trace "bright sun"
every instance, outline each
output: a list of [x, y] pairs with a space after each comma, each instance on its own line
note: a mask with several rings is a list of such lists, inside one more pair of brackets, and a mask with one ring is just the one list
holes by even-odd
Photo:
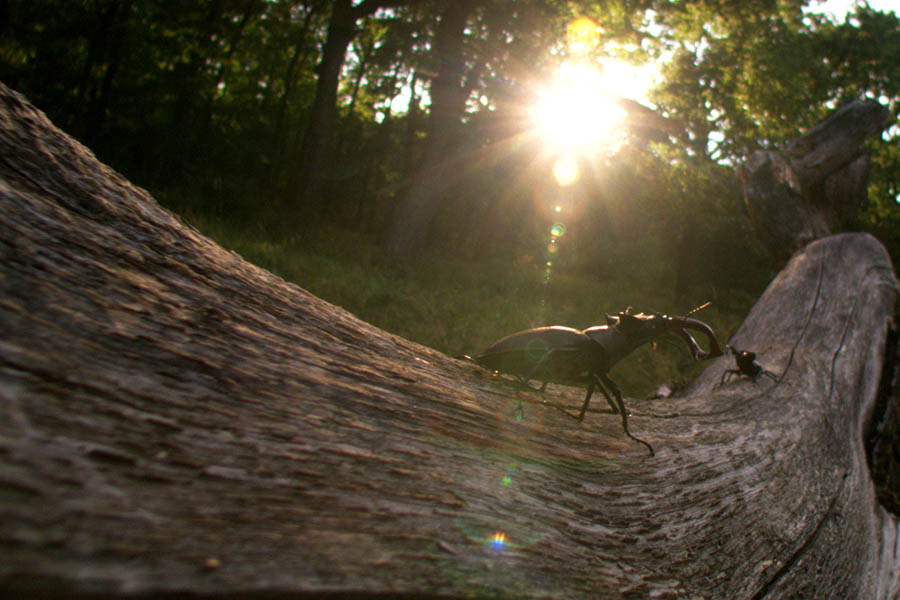
[[573, 61], [562, 64], [555, 78], [543, 89], [538, 91], [532, 114], [535, 131], [550, 151], [559, 157], [552, 170], [558, 183], [563, 186], [572, 185], [578, 178], [576, 155], [614, 149], [621, 140], [622, 123], [626, 115], [619, 100], [626, 98], [642, 102], [657, 78], [657, 71], [653, 65], [636, 66], [608, 59], [595, 67], [590, 57], [598, 48], [602, 39], [600, 27], [590, 18], [579, 18], [569, 24], [566, 31], [566, 42]]
[[561, 69], [554, 82], [538, 93], [533, 116], [538, 135], [555, 151], [570, 152], [587, 150], [610, 144], [614, 141], [625, 113], [617, 101], [634, 83], [634, 75], [629, 73], [618, 64], [605, 66], [602, 70], [582, 65], [565, 64]]
[[[532, 115], [536, 133], [547, 146], [548, 150], [564, 158], [567, 164], [554, 166], [554, 175], [561, 186], [569, 185], [578, 179], [577, 169], [572, 171], [573, 155], [586, 152], [594, 153], [615, 148], [621, 140], [622, 124], [626, 114], [619, 102], [622, 98], [642, 100], [653, 83], [654, 75], [647, 67], [640, 67], [618, 62], [605, 62], [601, 68], [594, 68], [581, 63], [563, 64], [553, 82], [538, 92]], [[563, 178], [556, 173], [568, 173]]]

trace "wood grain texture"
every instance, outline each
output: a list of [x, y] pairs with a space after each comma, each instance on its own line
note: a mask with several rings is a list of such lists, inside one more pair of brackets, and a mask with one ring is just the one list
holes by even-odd
[[545, 397], [510, 390], [476, 367], [388, 334], [219, 248], [106, 167], [13, 92], [0, 87], [0, 591], [7, 595], [143, 597], [170, 592], [202, 596], [392, 598], [896, 598], [900, 592], [897, 519], [878, 505], [865, 460], [862, 435], [871, 417], [897, 285], [887, 254], [875, 238], [857, 233], [830, 237], [797, 254], [766, 291], [731, 343], [757, 352], [761, 363], [784, 378], [717, 384], [730, 359], [718, 358], [682, 395], [663, 401], [629, 399], [631, 430], [654, 445], [656, 457], [623, 436], [617, 418], [594, 408], [581, 424], [574, 419], [583, 391], [553, 386]]

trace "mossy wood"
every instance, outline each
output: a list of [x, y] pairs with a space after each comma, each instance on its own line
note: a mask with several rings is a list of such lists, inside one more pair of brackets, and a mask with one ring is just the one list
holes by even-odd
[[867, 466], [863, 438], [875, 404], [897, 284], [885, 250], [869, 235], [836, 235], [808, 246], [777, 276], [731, 342], [783, 378], [718, 382], [733, 359], [719, 357], [682, 395], [663, 401], [629, 399], [632, 427], [658, 449], [655, 458], [623, 435], [617, 418], [597, 408], [576, 421], [582, 390], [555, 387], [542, 397], [503, 386], [480, 369], [384, 332], [218, 247], [98, 161], [15, 93], [0, 87], [0, 596], [139, 597], [165, 593], [242, 597], [327, 597], [704, 598], [893, 598], [900, 594], [898, 519], [880, 507]]

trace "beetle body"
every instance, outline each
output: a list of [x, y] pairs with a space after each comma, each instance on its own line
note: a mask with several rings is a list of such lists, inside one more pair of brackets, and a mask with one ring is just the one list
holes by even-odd
[[[499, 340], [474, 360], [481, 365], [492, 370], [516, 376], [525, 383], [531, 380], [570, 386], [587, 387], [587, 393], [579, 415], [579, 420], [583, 419], [595, 387], [600, 389], [615, 414], [620, 414], [624, 431], [627, 436], [645, 445], [653, 455], [653, 449], [649, 444], [631, 435], [628, 429], [627, 416], [619, 389], [607, 374], [612, 367], [638, 347], [670, 332], [676, 334], [687, 342], [694, 358], [711, 358], [722, 354], [712, 329], [704, 323], [687, 317], [673, 317], [657, 314], [633, 314], [630, 308], [615, 315], [607, 315], [607, 324], [580, 330], [562, 326], [541, 327], [516, 333]], [[687, 331], [687, 329], [699, 330], [708, 336], [710, 350], [705, 353]]]
[[728, 377], [731, 375], [745, 376], [753, 380], [762, 375], [766, 376], [778, 382], [778, 376], [762, 367], [756, 359], [756, 353], [746, 350], [739, 350], [731, 346], [726, 346], [726, 350], [730, 352], [735, 358], [736, 369], [729, 369], [723, 372], [719, 385], [723, 385]]
[[592, 371], [609, 369], [609, 358], [603, 348], [584, 332], [568, 327], [553, 326], [536, 328], [510, 335], [500, 340], [475, 359], [479, 364], [492, 370], [513, 374], [540, 381], [572, 386], [589, 385]]

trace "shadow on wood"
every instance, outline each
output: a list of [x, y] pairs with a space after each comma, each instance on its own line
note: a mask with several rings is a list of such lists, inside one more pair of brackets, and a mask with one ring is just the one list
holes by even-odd
[[[520, 395], [496, 385], [485, 372], [377, 329], [225, 251], [166, 211], [58, 130], [20, 96], [0, 87], [0, 553], [0, 592], [9, 595], [138, 597], [166, 593], [238, 597], [410, 597], [621, 598], [893, 598], [900, 592], [897, 519], [877, 503], [863, 448], [863, 434], [872, 416], [897, 285], [887, 254], [874, 237], [858, 234], [829, 237], [796, 255], [761, 298], [732, 342], [755, 351], [762, 366], [784, 376], [780, 381], [740, 379], [717, 386], [730, 360], [720, 357], [681, 395], [662, 402], [630, 399], [632, 427], [658, 449], [655, 458], [623, 436], [616, 417], [592, 410], [581, 424], [531, 393]], [[549, 393], [547, 398], [578, 410], [581, 390]]]

